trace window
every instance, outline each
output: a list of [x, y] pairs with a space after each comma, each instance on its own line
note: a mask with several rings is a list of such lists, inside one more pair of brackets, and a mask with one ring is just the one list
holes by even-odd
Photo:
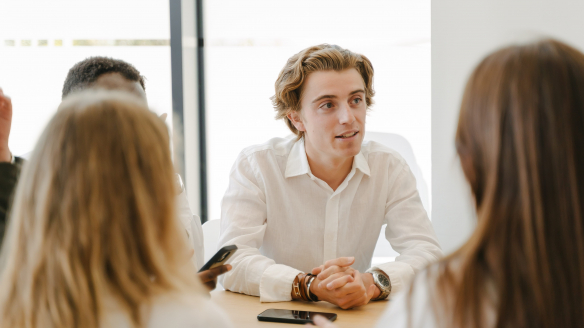
[[2, 11], [6, 13], [0, 21], [0, 86], [13, 100], [13, 121], [10, 140], [10, 148], [15, 155], [21, 155], [32, 151], [38, 137], [60, 103], [63, 83], [69, 69], [76, 63], [90, 56], [106, 56], [124, 60], [134, 65], [146, 78], [146, 92], [150, 106], [159, 113], [168, 113], [167, 123], [172, 122], [170, 55], [169, 5], [167, 0], [115, 1], [110, 0], [90, 1], [48, 1], [37, 0], [33, 1], [2, 1]]

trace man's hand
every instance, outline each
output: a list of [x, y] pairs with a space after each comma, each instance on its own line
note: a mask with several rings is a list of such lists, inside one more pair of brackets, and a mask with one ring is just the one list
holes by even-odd
[[[319, 275], [319, 279], [323, 280], [331, 274], [337, 270], [331, 268], [335, 267], [340, 269], [341, 268], [347, 268], [354, 264], [356, 258], [352, 257], [342, 257], [327, 261], [325, 264], [315, 268], [313, 268], [311, 273], [315, 275]], [[331, 270], [325, 271], [330, 268]]]
[[[311, 274], [317, 274], [317, 277], [320, 281], [320, 287], [326, 286], [327, 289], [338, 289], [342, 288], [349, 283], [354, 281], [349, 276], [340, 274], [350, 269], [353, 270], [350, 266], [355, 263], [354, 257], [343, 257], [327, 261], [325, 264], [313, 269]], [[377, 298], [381, 292], [374, 282], [373, 277], [370, 273], [360, 274], [360, 276], [367, 291], [373, 286], [373, 298]]]
[[209, 290], [214, 290], [216, 287], [217, 281], [217, 277], [222, 274], [226, 273], [232, 269], [232, 265], [226, 264], [228, 265], [223, 265], [215, 268], [198, 273], [199, 279], [200, 277], [201, 282], [209, 288]]
[[339, 306], [343, 309], [348, 309], [367, 304], [373, 296], [375, 291], [375, 286], [366, 287], [359, 271], [349, 267], [334, 273], [324, 281], [317, 277], [313, 281], [310, 287], [310, 291], [320, 299]]
[[12, 116], [12, 105], [11, 100], [8, 96], [4, 95], [3, 91], [0, 87], [0, 162], [11, 162], [11, 154], [8, 145], [8, 141], [10, 133], [11, 128]]

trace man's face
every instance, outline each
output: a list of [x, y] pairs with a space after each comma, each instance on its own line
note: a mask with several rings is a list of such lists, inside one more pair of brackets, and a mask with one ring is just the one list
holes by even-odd
[[360, 152], [362, 142], [365, 131], [366, 106], [365, 99], [365, 87], [363, 79], [357, 70], [352, 68], [338, 72], [333, 70], [329, 71], [318, 71], [309, 74], [304, 82], [301, 103], [301, 109], [299, 113], [293, 112], [289, 116], [298, 130], [305, 132], [305, 144], [308, 155], [317, 156], [326, 160], [342, 160], [351, 158]]

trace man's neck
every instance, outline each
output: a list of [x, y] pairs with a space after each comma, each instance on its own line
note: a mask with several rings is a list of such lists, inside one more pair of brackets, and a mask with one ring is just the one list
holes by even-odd
[[309, 166], [313, 175], [327, 183], [331, 187], [333, 191], [337, 189], [345, 179], [351, 171], [354, 157], [341, 159], [337, 158], [331, 158], [324, 156], [318, 156], [310, 147], [306, 147], [306, 153]]

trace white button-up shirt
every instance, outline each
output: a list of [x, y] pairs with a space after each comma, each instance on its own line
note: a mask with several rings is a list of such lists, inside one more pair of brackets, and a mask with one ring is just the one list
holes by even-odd
[[186, 192], [183, 190], [176, 198], [176, 204], [177, 216], [185, 230], [186, 237], [188, 238], [189, 249], [195, 249], [191, 260], [192, 262], [198, 270], [204, 265], [204, 242], [201, 222], [199, 217], [193, 215], [188, 202]]
[[238, 157], [230, 173], [230, 183], [222, 202], [220, 246], [236, 244], [239, 249], [229, 262], [234, 268], [219, 278], [225, 288], [232, 291], [259, 296], [262, 302], [290, 301], [293, 279], [301, 272], [308, 272], [328, 260], [348, 256], [355, 256], [354, 268], [362, 272], [370, 268], [372, 256], [382, 225], [387, 224], [386, 238], [400, 255], [395, 261], [376, 266], [390, 276], [393, 293], [405, 287], [417, 271], [443, 255], [430, 222], [417, 192], [415, 179], [404, 159], [397, 153], [376, 142], [364, 142], [360, 153], [354, 157], [352, 169], [340, 186], [334, 191], [323, 181], [312, 174], [307, 159], [303, 141], [275, 138], [266, 143], [244, 149]]

